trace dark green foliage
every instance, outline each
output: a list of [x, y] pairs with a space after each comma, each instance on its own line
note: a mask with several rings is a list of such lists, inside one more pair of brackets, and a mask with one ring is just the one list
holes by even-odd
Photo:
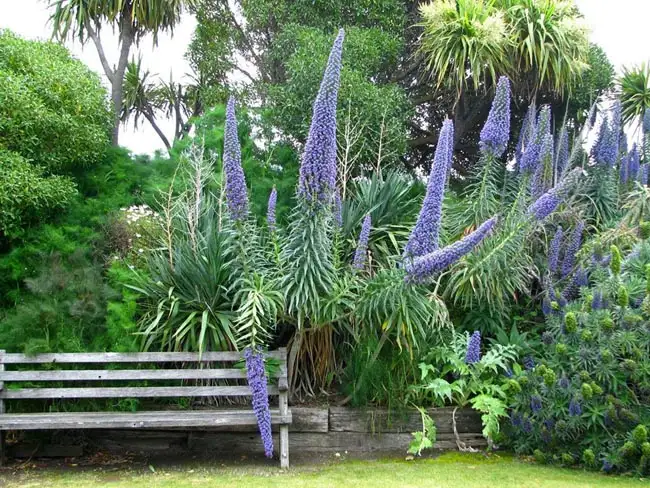
[[8, 351], [32, 353], [43, 352], [71, 352], [112, 350], [126, 339], [123, 331], [114, 331], [113, 343], [106, 332], [105, 316], [108, 300], [114, 297], [114, 293], [103, 280], [101, 267], [93, 264], [81, 251], [65, 259], [55, 255], [46, 260], [40, 274], [27, 280], [26, 285], [30, 293], [0, 323], [0, 342]]
[[74, 170], [90, 166], [99, 162], [107, 146], [111, 120], [105, 91], [98, 76], [79, 61], [72, 58], [64, 47], [55, 43], [22, 40], [8, 31], [0, 31], [0, 146], [18, 153], [32, 163], [43, 167], [48, 173]]
[[5, 150], [0, 147], [0, 239], [14, 235], [29, 224], [49, 217], [56, 211], [67, 207], [76, 195], [76, 189], [74, 183], [68, 178], [57, 176], [44, 176], [43, 171], [37, 166], [32, 165], [18, 153]]

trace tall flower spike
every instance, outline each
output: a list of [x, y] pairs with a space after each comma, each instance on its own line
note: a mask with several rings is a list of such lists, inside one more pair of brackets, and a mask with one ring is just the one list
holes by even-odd
[[615, 165], [618, 153], [618, 146], [617, 142], [618, 138], [618, 134], [613, 131], [606, 116], [601, 123], [597, 140], [592, 150], [592, 155], [596, 162], [601, 165], [611, 167]]
[[276, 228], [276, 213], [277, 195], [277, 191], [275, 185], [271, 192], [268, 200], [267, 213], [267, 223], [268, 227], [271, 232], [275, 232]]
[[562, 175], [566, 168], [568, 163], [570, 154], [569, 147], [569, 135], [568, 131], [565, 126], [563, 126], [558, 137], [556, 157], [555, 164], [555, 172], [558, 178]]
[[525, 153], [528, 149], [531, 142], [534, 137], [536, 125], [535, 119], [536, 111], [535, 105], [531, 104], [528, 109], [525, 116], [521, 127], [515, 155], [518, 167], [521, 172], [524, 172], [530, 168], [526, 168], [527, 161], [523, 157]]
[[490, 152], [497, 158], [501, 156], [505, 150], [509, 139], [510, 127], [510, 84], [509, 79], [505, 76], [501, 76], [497, 84], [496, 91], [492, 106], [485, 124], [480, 134], [480, 147], [483, 152]]
[[469, 337], [467, 347], [465, 361], [466, 364], [474, 364], [480, 362], [481, 352], [481, 333], [477, 330]]
[[544, 136], [539, 154], [539, 159], [531, 184], [531, 193], [534, 199], [538, 197], [553, 186], [553, 136], [549, 133]]
[[646, 163], [640, 166], [639, 175], [639, 181], [643, 187], [648, 185], [648, 183], [649, 169], [650, 165]]
[[271, 458], [273, 455], [273, 439], [271, 429], [271, 417], [270, 413], [266, 373], [264, 363], [264, 358], [263, 353], [259, 350], [253, 350], [250, 346], [244, 350], [244, 355], [246, 363], [247, 380], [252, 394], [252, 402], [254, 413], [255, 413], [266, 457]]
[[367, 255], [368, 243], [371, 226], [371, 217], [369, 213], [364, 218], [353, 262], [353, 268], [360, 270], [364, 270], [367, 262]]
[[447, 178], [452, 159], [454, 128], [452, 120], [446, 120], [443, 124], [439, 136], [435, 154], [430, 173], [425, 198], [416, 223], [405, 249], [405, 256], [412, 258], [418, 257], [435, 251], [439, 246], [439, 235], [442, 211], [442, 205]]
[[643, 129], [643, 132], [648, 133], [650, 133], [650, 108], [646, 108], [643, 115], [643, 121], [642, 125]]
[[557, 271], [559, 260], [560, 249], [563, 236], [563, 230], [561, 226], [558, 226], [555, 234], [549, 246], [548, 266], [550, 274], [555, 274]]
[[640, 161], [640, 157], [637, 145], [634, 143], [628, 157], [628, 168], [627, 172], [628, 174], [628, 178], [631, 182], [636, 181], [639, 173]]
[[244, 173], [241, 163], [241, 150], [238, 136], [237, 123], [235, 112], [235, 100], [231, 95], [227, 103], [224, 140], [223, 166], [225, 175], [225, 190], [227, 206], [230, 217], [235, 221], [239, 221], [245, 219], [248, 215], [248, 197]]
[[341, 195], [339, 189], [337, 188], [334, 194], [333, 209], [334, 221], [338, 229], [342, 228], [343, 223], [342, 206]]
[[582, 234], [584, 227], [584, 222], [579, 221], [576, 226], [572, 234], [569, 242], [565, 251], [564, 259], [562, 263], [561, 274], [563, 278], [567, 277], [571, 272], [575, 264], [576, 259], [576, 255], [580, 247], [582, 238]]
[[[620, 100], [616, 100], [612, 108], [611, 129], [615, 135], [616, 147], [617, 155], [620, 151], [621, 137], [622, 134], [624, 138], [622, 122], [622, 106]], [[624, 142], [627, 144], [627, 141]]]
[[413, 260], [407, 260], [405, 265], [406, 275], [406, 280], [413, 283], [423, 283], [432, 278], [439, 272], [450, 266], [462, 257], [467, 254], [491, 233], [497, 221], [497, 217], [493, 217], [479, 226], [475, 231], [458, 241], [446, 247], [416, 258]]
[[541, 109], [537, 119], [535, 134], [528, 148], [523, 155], [523, 164], [526, 169], [534, 174], [536, 172], [541, 159], [542, 146], [547, 135], [551, 133], [551, 113], [549, 105], [544, 105]]
[[580, 176], [581, 170], [576, 168], [565, 175], [563, 179], [553, 188], [549, 190], [540, 197], [532, 204], [528, 207], [528, 214], [537, 220], [542, 220], [552, 213], [566, 196], [569, 190], [575, 183]]
[[329, 205], [335, 188], [337, 171], [336, 162], [336, 121], [337, 101], [340, 79], [342, 46], [345, 32], [341, 29], [333, 45], [317, 97], [314, 103], [311, 124], [300, 167], [299, 195], [307, 201], [321, 205]]

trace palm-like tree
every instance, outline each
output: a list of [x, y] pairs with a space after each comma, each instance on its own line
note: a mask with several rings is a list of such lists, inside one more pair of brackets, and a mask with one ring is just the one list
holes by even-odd
[[587, 32], [573, 0], [436, 0], [421, 7], [423, 33], [420, 42], [420, 48], [428, 68], [439, 84], [448, 83], [456, 89], [460, 97], [470, 79], [474, 88], [493, 86], [497, 75], [505, 74], [525, 87], [529, 98], [534, 99], [540, 88], [544, 87], [561, 94], [570, 90], [573, 83], [587, 67], [589, 48]]
[[147, 120], [165, 145], [168, 150], [171, 148], [170, 142], [157, 124], [155, 117], [155, 112], [158, 108], [159, 96], [159, 88], [151, 81], [151, 73], [147, 70], [142, 69], [141, 58], [137, 62], [133, 60], [128, 64], [124, 78], [122, 108], [120, 114], [120, 120], [125, 122], [132, 118], [136, 129], [143, 118]]
[[505, 22], [503, 12], [494, 7], [494, 0], [438, 0], [422, 6], [420, 10], [422, 18], [421, 26], [423, 31], [420, 41], [420, 50], [429, 71], [435, 79], [439, 87], [445, 84], [451, 85], [457, 92], [456, 105], [468, 84], [472, 84], [475, 90], [487, 82], [495, 83], [498, 75], [510, 71], [510, 62], [507, 54], [511, 44], [510, 28]]
[[[185, 8], [194, 4], [196, 0], [49, 0], [49, 6], [54, 10], [51, 19], [54, 37], [65, 40], [68, 36], [75, 37], [83, 44], [90, 38], [95, 45], [106, 76], [111, 84], [111, 95], [115, 118], [112, 138], [113, 144], [117, 144], [121, 117], [124, 78], [132, 45], [137, 45], [145, 35], [152, 34], [156, 44], [159, 32], [171, 31], [178, 22]], [[100, 32], [103, 25], [108, 25], [119, 34], [120, 54], [116, 64], [113, 68], [106, 56], [100, 37]]]
[[650, 107], [650, 64], [642, 63], [631, 68], [623, 68], [623, 73], [619, 80], [621, 105], [622, 105], [622, 114], [624, 122], [628, 123], [642, 116], [646, 109]]
[[505, 13], [507, 23], [512, 27], [513, 43], [512, 57], [515, 61], [509, 76], [515, 80], [525, 81], [528, 85], [529, 95], [532, 101], [541, 87], [545, 87], [561, 95], [570, 90], [573, 83], [588, 67], [587, 61], [589, 52], [588, 31], [573, 0], [498, 0], [499, 5]]

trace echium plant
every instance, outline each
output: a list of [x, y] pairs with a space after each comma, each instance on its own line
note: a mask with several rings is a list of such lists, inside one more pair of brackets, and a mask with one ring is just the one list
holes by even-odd
[[271, 428], [271, 418], [267, 385], [268, 382], [264, 362], [264, 354], [261, 348], [251, 347], [247, 347], [244, 351], [248, 384], [251, 389], [253, 409], [256, 417], [266, 457], [271, 458], [273, 455], [273, 440]]
[[230, 218], [237, 222], [246, 219], [248, 215], [248, 196], [246, 186], [245, 178], [241, 163], [241, 149], [238, 134], [238, 126], [235, 114], [235, 99], [231, 96], [228, 101], [226, 111], [226, 118], [224, 134], [224, 142], [223, 165], [225, 177], [225, 190], [227, 206]]
[[650, 424], [650, 414], [646, 406], [650, 398], [650, 364], [648, 357], [650, 342], [647, 332], [650, 308], [650, 242], [643, 239], [624, 254], [614, 245], [608, 266], [603, 266], [600, 258], [592, 260], [587, 256], [591, 283], [584, 282], [579, 294], [565, 305], [563, 313], [547, 314], [544, 346], [533, 369], [513, 368], [513, 377], [508, 381], [511, 409], [511, 426], [507, 429], [509, 441], [516, 452], [534, 454], [538, 461], [547, 463], [582, 464], [589, 468], [611, 472], [632, 471], [642, 475], [650, 474], [650, 446], [647, 429]]
[[[502, 202], [501, 193], [506, 166], [501, 159], [508, 143], [510, 130], [510, 84], [507, 77], [501, 77], [498, 82], [492, 106], [485, 124], [481, 131], [479, 144], [480, 156], [476, 173], [462, 194], [460, 203], [449, 209], [448, 226], [450, 233], [455, 236], [465, 233], [466, 229], [476, 227], [499, 212]], [[524, 131], [527, 124], [524, 120]], [[524, 142], [520, 141], [522, 147]]]

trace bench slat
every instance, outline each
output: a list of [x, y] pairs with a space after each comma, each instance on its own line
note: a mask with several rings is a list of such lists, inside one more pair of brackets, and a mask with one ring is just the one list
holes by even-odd
[[[12, 390], [0, 390], [0, 399], [52, 399], [75, 398], [142, 398], [165, 397], [192, 397], [225, 396], [251, 396], [250, 386], [207, 386], [205, 387], [120, 387], [78, 388], [24, 388]], [[279, 395], [277, 386], [268, 385], [268, 395]]]
[[[200, 355], [196, 353], [174, 352], [115, 353], [50, 353], [30, 355], [16, 353], [4, 354], [3, 363], [8, 364], [35, 364], [58, 363], [136, 363], [159, 362], [208, 362], [213, 361], [236, 362], [243, 359], [243, 353], [234, 351], [226, 351], [222, 352], [205, 352]], [[279, 360], [286, 360], [286, 350], [280, 349], [267, 352], [267, 357]]]
[[[257, 421], [254, 412], [250, 410], [227, 411], [221, 410], [206, 411], [166, 411], [129, 413], [121, 412], [85, 412], [73, 413], [69, 412], [42, 414], [9, 414], [0, 416], [0, 430], [77, 429], [122, 428], [200, 427], [236, 426], [243, 425], [256, 425]], [[278, 409], [271, 409], [271, 424], [286, 424], [291, 423], [292, 419], [291, 413], [280, 415]]]
[[[246, 379], [246, 371], [239, 369], [145, 369], [141, 370], [67, 370], [13, 371], [0, 371], [0, 381], [93, 381], [116, 380], [162, 380], [185, 379]], [[279, 377], [283, 372], [279, 370], [274, 373], [272, 377]]]

